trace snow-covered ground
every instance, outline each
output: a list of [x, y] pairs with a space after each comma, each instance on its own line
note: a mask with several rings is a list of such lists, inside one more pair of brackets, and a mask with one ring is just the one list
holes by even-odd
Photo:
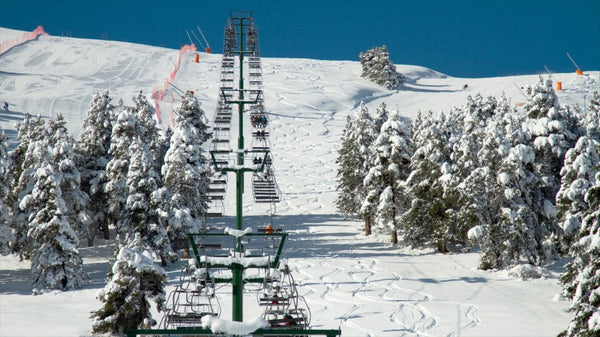
[[[433, 251], [413, 251], [388, 245], [386, 236], [363, 236], [361, 222], [341, 219], [335, 211], [337, 150], [347, 114], [364, 100], [372, 112], [381, 102], [409, 117], [415, 117], [418, 111], [444, 111], [465, 103], [468, 95], [498, 96], [503, 92], [517, 105], [525, 99], [519, 87], [537, 83], [538, 75], [469, 79], [451, 77], [420, 66], [398, 65], [397, 69], [409, 79], [400, 91], [386, 90], [360, 77], [360, 62], [268, 58], [262, 60], [265, 103], [270, 114], [271, 138], [275, 171], [283, 196], [272, 219], [276, 226], [285, 226], [290, 235], [283, 254], [312, 312], [312, 328], [342, 329], [343, 336], [551, 336], [566, 328], [570, 320], [569, 303], [558, 299], [560, 262], [548, 267], [544, 278], [532, 280], [515, 279], [504, 272], [477, 271], [478, 253], [440, 254]], [[179, 54], [177, 50], [103, 40], [88, 40], [42, 35], [35, 40], [14, 47], [0, 55], [0, 103], [9, 102], [9, 112], [0, 111], [0, 126], [11, 137], [16, 137], [15, 124], [21, 120], [24, 112], [52, 116], [60, 112], [65, 116], [70, 129], [77, 137], [93, 93], [108, 90], [115, 101], [122, 97], [127, 105], [140, 89], [149, 96], [154, 88], [162, 87], [172, 70]], [[0, 257], [0, 336], [86, 336], [91, 330], [90, 311], [99, 309], [101, 304], [94, 296], [104, 285], [109, 266], [106, 259], [114, 252], [108, 242], [99, 241], [97, 245], [80, 249], [92, 281], [84, 289], [65, 292], [55, 291], [32, 297], [27, 264], [12, 256]], [[215, 108], [219, 85], [220, 55], [200, 53], [200, 63], [193, 62], [195, 53], [184, 53], [173, 85], [183, 90], [194, 90], [210, 120]], [[561, 104], [583, 104], [593, 90], [600, 90], [600, 71], [586, 72], [583, 77], [572, 73], [551, 75], [553, 80], [562, 82], [563, 90], [557, 92]], [[270, 220], [266, 206], [252, 202], [250, 192], [244, 195], [244, 226], [256, 227]], [[223, 218], [210, 219], [212, 224], [233, 227], [235, 210], [234, 187], [229, 186]], [[169, 110], [178, 100], [178, 94], [170, 89], [160, 104], [163, 124], [170, 123]], [[260, 315], [253, 303], [255, 296], [249, 293], [245, 303], [245, 321]], [[230, 318], [228, 288], [222, 288], [223, 318]], [[0, 42], [25, 33], [0, 28]], [[177, 279], [179, 265], [169, 268], [170, 288]]]

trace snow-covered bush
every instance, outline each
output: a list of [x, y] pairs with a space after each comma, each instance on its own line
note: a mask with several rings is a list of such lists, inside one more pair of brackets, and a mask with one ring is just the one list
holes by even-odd
[[149, 251], [137, 248], [121, 247], [117, 255], [116, 260], [108, 277], [108, 281], [105, 287], [97, 294], [97, 298], [104, 304], [102, 308], [91, 313], [94, 320], [92, 328], [93, 333], [100, 333], [121, 334], [125, 328], [138, 329], [143, 322], [150, 322], [150, 326], [156, 324], [151, 315], [151, 301], [155, 302], [158, 311], [163, 311], [165, 303], [165, 293], [164, 288], [167, 278], [164, 270], [154, 264], [152, 255]]
[[394, 64], [390, 61], [389, 54], [387, 47], [384, 45], [381, 47], [376, 47], [359, 54], [360, 61], [362, 66], [362, 72], [361, 76], [370, 80], [389, 89], [397, 89], [402, 83], [403, 75], [397, 72]]
[[544, 269], [540, 267], [535, 266], [528, 264], [520, 264], [513, 267], [508, 270], [508, 275], [513, 277], [522, 279], [524, 280], [541, 278], [544, 274]]

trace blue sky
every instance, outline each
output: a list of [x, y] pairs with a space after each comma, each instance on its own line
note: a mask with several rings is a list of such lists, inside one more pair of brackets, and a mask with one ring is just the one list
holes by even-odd
[[30, 31], [41, 24], [49, 34], [85, 38], [118, 40], [174, 48], [189, 42], [186, 32], [200, 26], [216, 54], [222, 51], [223, 30], [230, 10], [252, 10], [258, 27], [261, 55], [268, 57], [312, 58], [330, 60], [357, 60], [360, 52], [375, 46], [387, 45], [393, 61], [398, 64], [422, 65], [456, 77], [486, 77], [545, 72], [544, 65], [554, 72], [569, 72], [577, 70], [566, 55], [568, 51], [583, 70], [600, 70], [600, 0], [442, 0], [384, 1], [378, 0], [226, 1], [182, 0], [176, 1], [106, 0], [102, 1], [62, 0], [0, 0], [0, 27]]

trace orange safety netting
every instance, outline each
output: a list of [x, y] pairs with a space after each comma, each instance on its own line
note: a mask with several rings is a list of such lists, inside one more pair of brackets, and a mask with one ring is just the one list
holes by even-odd
[[175, 77], [180, 66], [181, 59], [183, 54], [187, 52], [195, 52], [197, 47], [193, 44], [181, 46], [178, 57], [174, 65], [174, 67], [169, 76], [161, 88], [154, 87], [151, 96], [154, 100], [154, 106], [156, 111], [157, 117], [160, 122], [161, 119], [161, 111], [158, 103], [162, 101], [165, 94], [170, 85], [173, 81]]
[[5, 52], [18, 45], [28, 41], [36, 39], [40, 35], [49, 35], [44, 30], [44, 29], [40, 24], [34, 31], [26, 33], [19, 37], [1, 42], [0, 45], [0, 54]]

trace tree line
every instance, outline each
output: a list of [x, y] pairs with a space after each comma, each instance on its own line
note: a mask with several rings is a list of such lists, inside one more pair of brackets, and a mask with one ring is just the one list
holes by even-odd
[[9, 151], [7, 138], [3, 134], [0, 143], [0, 195], [0, 250], [2, 254], [15, 254], [32, 262], [32, 284], [34, 288], [66, 290], [82, 286], [87, 278], [77, 249], [82, 240], [91, 246], [99, 235], [109, 239], [109, 228], [115, 228], [118, 247], [126, 247], [140, 253], [146, 251], [164, 263], [177, 257], [175, 251], [183, 247], [187, 233], [197, 231], [202, 227], [207, 206], [205, 200], [211, 169], [202, 146], [211, 136], [204, 113], [194, 95], [187, 94], [176, 109], [173, 127], [163, 132], [157, 122], [154, 109], [141, 92], [133, 98], [133, 105], [127, 107], [121, 99], [115, 106], [109, 92], [94, 95], [78, 141], [68, 133], [64, 117], [60, 113], [51, 119], [25, 114], [23, 121], [18, 124], [16, 146]]
[[348, 116], [338, 152], [338, 196], [336, 203], [338, 211], [346, 216], [362, 218], [366, 236], [374, 231], [390, 235], [390, 243], [415, 247], [434, 247], [440, 252], [459, 252], [477, 248], [480, 253], [479, 269], [506, 269], [518, 265], [540, 266], [550, 259], [561, 256], [572, 256], [562, 279], [564, 296], [573, 300], [572, 310], [577, 313], [563, 336], [600, 332], [598, 316], [600, 277], [600, 182], [600, 95], [595, 91], [588, 107], [561, 106], [553, 89], [551, 80], [540, 77], [540, 83], [525, 88], [527, 102], [519, 109], [513, 108], [506, 97], [468, 97], [466, 104], [435, 116], [431, 112], [421, 113], [412, 121], [402, 117], [383, 103], [372, 114], [364, 103]]

